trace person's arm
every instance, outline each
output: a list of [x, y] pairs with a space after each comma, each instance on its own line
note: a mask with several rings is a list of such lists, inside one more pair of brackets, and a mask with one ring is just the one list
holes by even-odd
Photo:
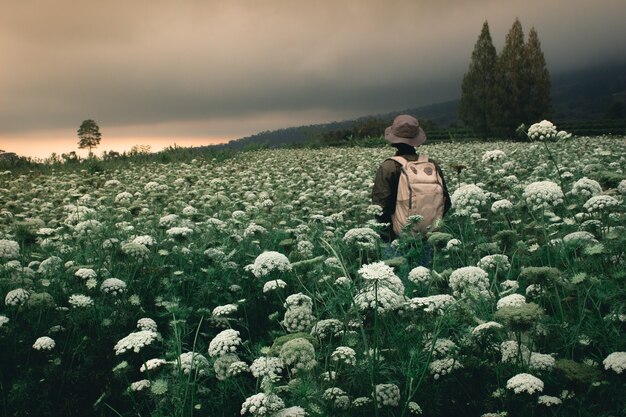
[[397, 169], [398, 164], [392, 160], [385, 160], [378, 169], [375, 176], [372, 192], [372, 204], [382, 207], [382, 214], [376, 217], [377, 221], [381, 223], [390, 223], [389, 231], [391, 231], [388, 236], [392, 236], [391, 216], [395, 211], [395, 207], [397, 188], [397, 182], [398, 178]]

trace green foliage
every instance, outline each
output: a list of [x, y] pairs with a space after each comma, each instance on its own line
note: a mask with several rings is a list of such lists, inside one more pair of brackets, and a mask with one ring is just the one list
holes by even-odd
[[[609, 217], [584, 210], [585, 197], [541, 211], [530, 210], [522, 194], [525, 184], [558, 177], [555, 169], [535, 145], [508, 142], [424, 144], [431, 157], [448, 162], [441, 165], [452, 194], [463, 183], [478, 184], [488, 194], [487, 203], [466, 217], [454, 208], [427, 245], [408, 234], [394, 243], [398, 258], [384, 259], [381, 241], [352, 243], [343, 239], [350, 230], [375, 227], [368, 211], [370, 186], [376, 167], [391, 152], [391, 148], [265, 149], [228, 154], [175, 148], [165, 153], [172, 160], [159, 164], [159, 155], [116, 156], [105, 161], [81, 160], [72, 165], [57, 164], [0, 176], [0, 238], [18, 242], [18, 256], [3, 242], [0, 247], [0, 296], [22, 287], [30, 297], [21, 304], [0, 303], [0, 408], [5, 415], [151, 415], [155, 416], [240, 415], [245, 400], [256, 394], [277, 395], [287, 407], [300, 406], [313, 416], [411, 416], [414, 402], [428, 415], [482, 415], [489, 413], [568, 416], [590, 409], [597, 415], [619, 415], [623, 407], [623, 377], [602, 363], [609, 353], [625, 351], [623, 309], [626, 292], [622, 194], [612, 193], [621, 203]], [[578, 138], [562, 142], [555, 152], [573, 175], [564, 182], [568, 192], [573, 181], [612, 168], [623, 153], [623, 141], [609, 138]], [[257, 278], [248, 267], [265, 251], [281, 251], [290, 261], [291, 269]], [[139, 319], [153, 319], [158, 333], [150, 344], [116, 354], [116, 344], [138, 330]], [[294, 309], [291, 319], [315, 326], [315, 331], [289, 334], [286, 323], [286, 296], [301, 293], [310, 298], [311, 312]], [[542, 394], [515, 394], [506, 381], [521, 372], [533, 374], [545, 383]], [[469, 276], [465, 288], [481, 285], [480, 296], [453, 296], [460, 286], [450, 278], [457, 269], [480, 265], [486, 273]], [[272, 378], [254, 375], [247, 367], [264, 357], [279, 359], [296, 358]], [[226, 355], [210, 357], [207, 353], [224, 330], [236, 330], [239, 340]], [[396, 384], [400, 394], [398, 405], [375, 403], [372, 394], [380, 384]], [[565, 389], [576, 394], [553, 409], [536, 403], [538, 395], [560, 396]], [[597, 243], [566, 243], [564, 237], [580, 230], [592, 232]], [[115, 295], [101, 288], [109, 277], [125, 281], [126, 290]], [[53, 337], [57, 347], [39, 351], [32, 346], [41, 336]], [[496, 148], [507, 154], [504, 160], [484, 163], [481, 155]], [[501, 213], [490, 210], [490, 203], [507, 198], [513, 206]], [[358, 271], [381, 261], [379, 278]], [[515, 294], [518, 305], [497, 305], [503, 297]], [[81, 268], [94, 269], [93, 281], [75, 274]], [[265, 291], [265, 284], [284, 280], [286, 287]], [[511, 342], [520, 346], [506, 361], [503, 353]], [[89, 298], [89, 305], [75, 305], [78, 294]], [[294, 375], [292, 365], [301, 360], [309, 361]], [[434, 247], [431, 261], [424, 256], [424, 246]], [[146, 385], [142, 391], [129, 389], [139, 381]], [[342, 358], [348, 348], [354, 349], [354, 358]], [[576, 152], [580, 149], [603, 149], [595, 153]], [[187, 235], [176, 234], [185, 227], [192, 231]], [[101, 169], [87, 168], [95, 161]]]
[[464, 76], [462, 84], [461, 100], [459, 106], [459, 117], [467, 126], [471, 126], [480, 136], [490, 136], [491, 128], [498, 116], [493, 86], [496, 80], [497, 53], [492, 41], [487, 21], [485, 21], [481, 32], [473, 50], [468, 72]]
[[459, 107], [459, 118], [481, 136], [513, 136], [519, 125], [530, 124], [549, 117], [552, 113], [550, 92], [551, 86], [550, 77], [536, 30], [532, 27], [526, 44], [521, 23], [517, 18], [506, 37], [505, 46], [498, 56], [493, 45], [487, 21], [483, 23], [483, 28], [475, 45], [468, 71], [463, 78], [461, 99]]
[[99, 127], [95, 121], [91, 119], [88, 119], [83, 121], [77, 132], [79, 139], [79, 149], [89, 149], [90, 157], [92, 153], [92, 149], [97, 147], [100, 143], [101, 139], [101, 134], [99, 130]]
[[526, 103], [526, 107], [523, 113], [525, 122], [532, 123], [551, 118], [553, 112], [550, 93], [551, 89], [551, 82], [545, 59], [537, 32], [533, 26], [529, 33], [527, 42], [525, 46], [525, 51], [527, 62], [528, 79], [529, 96]]

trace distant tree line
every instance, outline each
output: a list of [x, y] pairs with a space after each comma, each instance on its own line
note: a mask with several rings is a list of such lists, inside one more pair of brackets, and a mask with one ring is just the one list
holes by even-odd
[[462, 91], [459, 109], [459, 117], [465, 125], [473, 129], [477, 134], [485, 136], [508, 136], [513, 134], [518, 126], [536, 122], [551, 117], [553, 111], [550, 94], [551, 81], [536, 29], [531, 28], [526, 42], [520, 20], [516, 19], [506, 37], [505, 45], [499, 55], [493, 45], [487, 20], [485, 21], [472, 53], [469, 69], [462, 80]]

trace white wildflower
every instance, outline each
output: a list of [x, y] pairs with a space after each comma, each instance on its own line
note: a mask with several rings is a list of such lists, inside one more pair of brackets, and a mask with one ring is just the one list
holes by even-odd
[[619, 206], [619, 201], [613, 197], [606, 195], [597, 195], [590, 198], [585, 202], [583, 206], [587, 211], [591, 213], [604, 211]]
[[135, 391], [136, 392], [144, 390], [150, 387], [151, 383], [148, 379], [145, 379], [131, 383], [130, 388], [131, 391]]
[[29, 292], [26, 289], [18, 288], [13, 290], [9, 291], [5, 297], [5, 304], [8, 306], [14, 306], [23, 305], [30, 296]]
[[157, 339], [158, 335], [154, 332], [149, 330], [142, 330], [137, 332], [131, 333], [127, 336], [119, 340], [114, 347], [116, 355], [119, 355], [131, 350], [137, 353], [144, 347], [150, 345], [153, 341]]
[[214, 357], [222, 355], [229, 353], [234, 353], [242, 342], [238, 331], [231, 329], [226, 329], [214, 337], [211, 341], [209, 345], [208, 351], [210, 356]]
[[519, 294], [510, 294], [499, 299], [497, 303], [496, 308], [498, 310], [504, 307], [515, 307], [522, 306], [526, 304], [526, 299], [523, 295]]
[[626, 352], [620, 352], [614, 352], [608, 355], [602, 362], [606, 370], [612, 370], [618, 374], [621, 374], [626, 368]]
[[97, 277], [97, 273], [92, 269], [88, 268], [81, 268], [76, 271], [74, 275], [84, 280]]
[[477, 298], [489, 296], [489, 286], [490, 284], [488, 275], [482, 268], [469, 266], [460, 268], [452, 272], [449, 279], [449, 284], [455, 297], [459, 297], [468, 296]]
[[94, 305], [94, 301], [91, 297], [80, 294], [74, 294], [70, 296], [68, 301], [70, 305], [74, 308], [84, 308], [89, 307]]
[[536, 392], [542, 392], [544, 387], [543, 381], [536, 377], [530, 374], [524, 373], [520, 373], [509, 379], [506, 386], [507, 389], [511, 389], [517, 394], [524, 393], [533, 394]]
[[348, 365], [352, 366], [356, 365], [356, 352], [352, 348], [344, 346], [340, 346], [335, 349], [331, 355], [331, 360]]
[[466, 216], [479, 212], [480, 207], [486, 205], [487, 196], [481, 188], [473, 184], [467, 184], [469, 185], [464, 185], [455, 190], [451, 197], [452, 207], [457, 215]]
[[284, 281], [280, 279], [274, 279], [276, 280], [271, 280], [266, 282], [263, 287], [263, 293], [267, 293], [274, 290], [287, 287], [287, 283]]
[[543, 141], [555, 139], [557, 136], [557, 130], [554, 124], [546, 120], [541, 121], [530, 126], [527, 133], [528, 137], [532, 140], [538, 140]]
[[155, 359], [150, 359], [145, 362], [145, 363], [141, 365], [140, 369], [140, 372], [144, 372], [148, 370], [150, 371], [155, 370], [166, 364], [167, 362], [166, 360], [158, 358], [153, 358]]
[[395, 384], [379, 384], [375, 386], [374, 396], [375, 395], [377, 404], [379, 408], [383, 406], [390, 406], [394, 407], [399, 405], [401, 397], [400, 391], [399, 387]]
[[282, 272], [282, 273], [291, 271], [292, 265], [286, 256], [278, 252], [272, 251], [266, 251], [261, 254], [255, 259], [254, 263], [245, 267], [245, 269], [251, 271], [255, 277], [260, 278], [266, 277], [273, 272]]
[[426, 284], [430, 281], [431, 277], [431, 271], [427, 268], [423, 266], [419, 266], [414, 268], [409, 272], [408, 276], [408, 280], [416, 284]]
[[560, 186], [553, 182], [549, 181], [541, 181], [537, 182], [534, 182], [526, 186], [523, 193], [523, 197], [529, 207], [533, 209], [550, 209], [553, 207], [563, 203], [564, 196]]
[[20, 248], [18, 242], [12, 240], [0, 239], [0, 259], [14, 259], [19, 257]]
[[44, 337], [39, 337], [35, 342], [32, 347], [36, 350], [53, 350], [56, 345], [55, 341], [51, 338], [47, 336], [42, 336]]
[[547, 406], [548, 407], [560, 405], [562, 404], [562, 400], [560, 398], [552, 396], [544, 395], [542, 395], [538, 397], [538, 404]]
[[116, 296], [122, 294], [126, 289], [126, 283], [118, 278], [106, 278], [100, 286], [100, 290], [107, 294], [111, 294]]

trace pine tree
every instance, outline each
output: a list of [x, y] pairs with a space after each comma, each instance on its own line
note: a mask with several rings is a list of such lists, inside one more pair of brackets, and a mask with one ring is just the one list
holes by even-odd
[[495, 117], [494, 86], [496, 78], [497, 54], [491, 38], [488, 22], [486, 20], [473, 50], [468, 72], [464, 76], [462, 83], [462, 93], [459, 108], [459, 116], [462, 121], [478, 133], [488, 135]]
[[511, 135], [519, 125], [527, 121], [526, 111], [528, 107], [529, 91], [528, 63], [523, 30], [520, 22], [517, 18], [506, 37], [505, 45], [498, 59], [498, 64], [496, 88], [496, 96], [497, 107], [500, 111], [496, 125], [497, 132], [502, 135]]
[[92, 152], [92, 148], [97, 147], [100, 143], [101, 137], [101, 133], [99, 132], [99, 128], [95, 121], [90, 119], [83, 121], [80, 127], [77, 132], [79, 139], [79, 149], [89, 148], [89, 155], [91, 156]]
[[550, 92], [551, 86], [550, 76], [543, 53], [541, 49], [541, 45], [536, 30], [533, 28], [529, 31], [528, 40], [526, 45], [527, 69], [529, 80], [529, 94], [527, 106], [525, 113], [527, 123], [534, 123], [551, 117], [552, 113], [552, 109]]

